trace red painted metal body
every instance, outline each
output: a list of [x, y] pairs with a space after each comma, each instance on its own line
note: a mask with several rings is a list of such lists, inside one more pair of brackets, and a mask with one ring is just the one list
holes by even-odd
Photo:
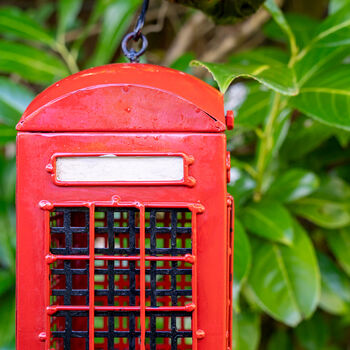
[[[105, 340], [98, 342], [95, 334], [107, 332], [109, 324], [97, 325], [96, 313], [121, 312], [135, 312], [138, 321], [136, 327], [137, 334], [135, 349], [154, 349], [148, 339], [150, 335], [149, 320], [153, 312], [181, 312], [191, 316], [192, 339], [187, 344], [183, 338], [178, 340], [176, 349], [221, 350], [231, 349], [232, 315], [233, 201], [226, 191], [229, 162], [226, 152], [225, 121], [222, 95], [202, 81], [180, 72], [156, 66], [137, 64], [117, 64], [87, 70], [67, 78], [50, 87], [38, 96], [27, 109], [18, 125], [17, 158], [17, 349], [64, 349], [68, 346], [53, 339], [53, 334], [65, 327], [55, 314], [59, 312], [86, 312], [87, 325], [80, 321], [73, 321], [73, 331], [89, 332], [86, 338], [75, 338], [70, 341], [71, 349], [129, 349], [128, 340], [119, 340], [113, 346]], [[57, 156], [98, 155], [103, 154], [132, 155], [181, 155], [184, 159], [184, 180], [176, 183], [61, 183], [55, 180], [55, 160]], [[178, 218], [179, 226], [190, 227], [191, 252], [177, 256], [173, 254], [148, 254], [150, 221], [149, 213], [160, 208], [170, 208], [189, 213], [191, 219]], [[130, 209], [136, 212], [138, 254], [124, 255], [96, 254], [96, 244], [107, 237], [96, 228], [101, 220], [95, 213], [110, 208]], [[137, 265], [136, 283], [139, 289], [135, 305], [128, 305], [126, 297], [120, 297], [123, 303], [110, 306], [96, 290], [107, 286], [107, 275], [100, 283], [95, 272], [107, 266], [109, 261], [127, 270], [130, 263]], [[192, 297], [179, 297], [179, 303], [174, 305], [164, 296], [159, 306], [153, 307], [149, 300], [151, 266], [160, 263], [164, 271], [177, 265], [192, 276], [189, 282], [180, 276], [177, 283], [192, 290]], [[86, 223], [79, 215], [70, 214], [71, 229], [85, 226], [87, 241], [73, 238], [72, 249], [84, 243], [88, 249], [81, 254], [54, 254], [51, 249], [63, 243], [58, 233], [54, 239], [52, 232], [59, 231], [64, 221], [60, 213], [65, 208], [80, 208], [88, 218]], [[85, 275], [73, 277], [73, 289], [87, 284], [87, 304], [81, 296], [73, 297], [69, 305], [58, 297], [53, 297], [53, 281], [59, 285], [63, 283], [61, 277], [53, 276], [55, 270], [62, 268], [66, 260], [80, 272], [85, 263], [90, 267]], [[159, 331], [170, 332], [170, 317], [164, 316], [165, 322]], [[170, 344], [161, 339], [156, 349], [172, 349]], [[163, 214], [162, 223], [164, 227], [172, 226], [168, 214]], [[119, 322], [114, 329], [121, 334], [129, 329]], [[173, 280], [162, 282], [157, 278], [163, 289], [171, 288]], [[163, 239], [166, 246], [172, 240], [170, 234]], [[123, 226], [122, 219], [115, 219], [118, 225]], [[185, 239], [179, 239], [178, 244], [185, 244]]]

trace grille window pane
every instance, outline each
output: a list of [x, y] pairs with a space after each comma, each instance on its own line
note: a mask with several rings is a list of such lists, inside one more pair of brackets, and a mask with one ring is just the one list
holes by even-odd
[[139, 239], [139, 217], [137, 209], [131, 208], [97, 207], [95, 211], [95, 241], [96, 239], [95, 250], [95, 254], [112, 255], [127, 255], [125, 256], [139, 255], [139, 246], [137, 246]]
[[188, 263], [173, 261], [172, 262], [166, 261], [146, 261], [146, 305], [151, 307], [166, 306], [184, 306], [192, 302], [192, 265]]
[[192, 238], [191, 217], [192, 213], [186, 209], [161, 209], [153, 208], [151, 209], [147, 209], [146, 234], [146, 254], [155, 256], [160, 255], [178, 256], [192, 253]]
[[84, 349], [88, 350], [89, 348], [88, 340], [89, 336], [88, 321], [88, 312], [84, 311], [58, 311], [55, 316], [51, 317], [51, 329], [52, 343], [55, 349]]
[[80, 261], [78, 260], [56, 260], [51, 266], [51, 303], [54, 305], [89, 305], [89, 262], [85, 260]]
[[50, 249], [51, 253], [59, 255], [89, 255], [89, 210], [86, 208], [57, 208], [54, 212], [50, 213], [50, 222], [51, 244]]
[[146, 349], [152, 350], [167, 349], [192, 349], [192, 336], [191, 325], [192, 319], [187, 313], [175, 312], [170, 313], [162, 312], [153, 312], [151, 313], [146, 313], [148, 321], [148, 327], [146, 331], [146, 345]]
[[131, 311], [127, 312], [109, 311], [105, 312], [95, 311], [95, 344], [100, 344], [100, 347], [95, 345], [95, 349], [115, 349], [114, 344], [120, 345], [116, 349], [139, 349], [141, 332], [140, 327], [139, 312]]
[[122, 306], [136, 306], [140, 305], [140, 272], [139, 267], [135, 266], [140, 262], [123, 260], [111, 261], [104, 261], [98, 260], [95, 264], [95, 305]]

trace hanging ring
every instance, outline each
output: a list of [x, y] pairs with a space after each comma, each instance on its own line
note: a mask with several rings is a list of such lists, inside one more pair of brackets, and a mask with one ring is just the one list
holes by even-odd
[[[137, 62], [139, 61], [139, 57], [146, 51], [148, 45], [148, 41], [147, 39], [142, 33], [138, 32], [131, 32], [125, 36], [122, 42], [122, 49], [124, 54], [132, 63]], [[133, 41], [138, 42], [140, 39], [142, 43], [140, 50], [137, 51], [132, 48], [130, 49], [128, 48], [128, 44], [130, 40], [135, 40]]]

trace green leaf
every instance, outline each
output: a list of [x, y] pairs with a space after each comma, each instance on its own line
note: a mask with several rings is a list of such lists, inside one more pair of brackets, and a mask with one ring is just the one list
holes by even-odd
[[332, 136], [333, 132], [332, 128], [316, 121], [311, 119], [307, 119], [303, 117], [297, 118], [297, 120], [293, 122], [290, 128], [286, 139], [281, 149], [280, 155], [282, 159], [286, 159], [293, 160], [299, 159], [303, 157], [310, 152], [311, 152], [328, 139]]
[[280, 204], [278, 202], [266, 200], [263, 200], [257, 203], [253, 203], [244, 208], [242, 215], [242, 220], [245, 227], [251, 232], [257, 235], [272, 241], [280, 242], [289, 245], [293, 244], [293, 228], [292, 219], [288, 211]]
[[1, 213], [0, 216], [0, 261], [1, 265], [11, 270], [14, 275], [15, 272], [15, 229], [12, 224], [10, 220], [9, 215], [5, 215]]
[[350, 199], [350, 185], [342, 179], [338, 177], [334, 176], [328, 176], [321, 179], [321, 184], [319, 188], [313, 195], [313, 197], [334, 201], [347, 203]]
[[[4, 77], [0, 77], [0, 121], [10, 126], [15, 126], [21, 116], [28, 105], [32, 100], [34, 98], [34, 94], [30, 90], [23, 86], [14, 83], [9, 79]], [[1, 136], [1, 129], [0, 134]]]
[[[291, 29], [294, 34], [297, 45], [302, 48], [312, 39], [315, 31], [320, 23], [320, 21], [310, 17], [301, 14], [293, 13], [285, 13], [284, 15]], [[281, 30], [277, 23], [273, 19], [264, 26], [264, 31], [265, 35], [272, 39], [283, 42], [288, 42], [288, 37], [285, 32]]]
[[101, 33], [98, 39], [97, 46], [94, 51], [94, 53], [88, 63], [88, 66], [96, 66], [108, 63], [114, 55], [115, 51], [127, 29], [133, 16], [141, 1], [139, 0], [131, 0], [127, 1], [119, 0], [114, 0], [106, 9], [104, 13]]
[[15, 73], [19, 75], [23, 78], [31, 82], [46, 84], [49, 84], [68, 75], [69, 73], [63, 63], [56, 57], [44, 51], [26, 45], [0, 40], [0, 71], [8, 73]]
[[[247, 96], [241, 105], [234, 109], [235, 115], [235, 127], [243, 127], [248, 129], [252, 129], [256, 128], [260, 124], [262, 124], [268, 112], [271, 99], [272, 92], [260, 84], [257, 83], [245, 84]], [[225, 96], [225, 97], [230, 94], [230, 89]], [[228, 104], [231, 102], [227, 100]]]
[[[342, 10], [337, 12], [330, 16], [325, 20], [321, 23], [316, 33], [314, 38], [310, 44], [310, 46], [336, 46], [345, 45], [350, 43], [350, 6], [349, 1], [346, 6], [342, 8]], [[306, 47], [306, 52], [308, 49]]]
[[8, 293], [0, 299], [0, 347], [5, 346], [9, 343], [13, 341], [15, 337], [15, 302], [14, 291], [10, 292], [12, 293]]
[[350, 281], [347, 277], [327, 256], [323, 254], [318, 252], [318, 258], [322, 279], [322, 290], [320, 302], [320, 307], [324, 310], [330, 313], [335, 314], [347, 314], [350, 310]]
[[276, 3], [275, 0], [266, 0], [264, 4], [265, 7], [271, 15], [274, 20], [279, 26], [282, 30], [287, 36], [289, 40], [290, 47], [292, 55], [296, 54], [298, 49], [296, 45], [296, 40], [294, 34], [285, 18], [283, 13]]
[[60, 37], [60, 36], [64, 36], [65, 32], [73, 26], [82, 5], [83, 0], [60, 0], [58, 4], [58, 21], [57, 36]]
[[17, 134], [17, 132], [13, 126], [9, 126], [1, 124], [0, 125], [0, 145], [2, 146], [10, 142], [14, 142], [16, 138]]
[[238, 207], [237, 210], [251, 197], [256, 186], [256, 182], [252, 178], [250, 175], [238, 168], [233, 167], [231, 170], [231, 182], [228, 186], [228, 192], [233, 195], [235, 199], [235, 203]]
[[321, 314], [321, 313], [316, 312], [311, 319], [302, 322], [295, 330], [296, 335], [299, 342], [305, 350], [318, 350], [323, 349], [327, 342], [329, 337], [328, 327], [324, 319]]
[[260, 317], [258, 314], [250, 312], [242, 312], [234, 316], [233, 335], [233, 350], [257, 350], [260, 340], [261, 333], [260, 328]]
[[276, 179], [268, 190], [267, 195], [279, 201], [284, 202], [290, 202], [303, 197], [307, 196], [315, 191], [319, 186], [319, 180], [317, 176], [312, 172], [301, 169], [291, 169], [284, 173]]
[[8, 270], [0, 270], [0, 297], [5, 293], [12, 287], [14, 287], [15, 283], [15, 278], [14, 274], [10, 271]]
[[200, 66], [205, 68], [211, 73], [218, 84], [221, 91], [224, 93], [232, 82], [239, 77], [254, 79], [271, 89], [286, 95], [296, 95], [298, 92], [298, 88], [295, 79], [294, 71], [287, 66], [286, 62], [281, 62], [281, 57], [282, 53], [278, 49], [265, 48], [239, 54], [231, 59], [229, 63], [210, 63], [198, 61], [192, 61], [192, 66]]
[[171, 63], [170, 68], [185, 72], [189, 74], [191, 74], [191, 69], [189, 66], [191, 61], [194, 60], [195, 56], [194, 53], [190, 52], [188, 52], [182, 55], [173, 62]]
[[15, 7], [2, 7], [0, 10], [0, 30], [2, 34], [9, 34], [14, 35], [19, 38], [29, 40], [38, 41], [52, 47], [54, 46], [55, 42], [54, 38], [43, 28], [33, 19], [24, 12], [19, 9]]
[[292, 350], [292, 342], [287, 332], [283, 330], [281, 330], [272, 334], [272, 335], [268, 343], [267, 350]]
[[337, 231], [331, 231], [326, 234], [326, 238], [329, 246], [331, 250], [335, 256], [339, 264], [350, 277], [350, 253], [349, 255], [350, 249], [350, 227], [346, 227]]
[[290, 205], [290, 209], [297, 215], [308, 220], [321, 227], [333, 229], [336, 228], [340, 228], [346, 226], [350, 224], [350, 215], [349, 208], [346, 204], [332, 201], [325, 199], [309, 197], [307, 198], [299, 199], [299, 200]]
[[308, 236], [301, 226], [296, 222], [293, 223], [294, 233], [294, 242], [292, 246], [286, 246], [261, 240], [255, 239], [251, 241], [252, 245], [253, 262], [248, 281], [248, 287], [259, 305], [264, 311], [274, 318], [290, 326], [296, 326], [303, 318], [307, 318], [313, 313], [317, 306], [320, 294], [320, 276], [316, 258], [313, 246]]
[[329, 13], [332, 14], [333, 14], [345, 7], [349, 4], [349, 1], [347, 0], [330, 0], [329, 3]]
[[248, 237], [242, 225], [239, 220], [235, 217], [234, 238], [234, 270], [233, 293], [234, 307], [238, 312], [239, 306], [239, 294], [241, 290], [242, 286], [246, 280], [250, 269], [251, 263], [251, 249]]
[[314, 77], [308, 81], [301, 87], [300, 94], [290, 99], [290, 103], [296, 108], [310, 117], [331, 126], [341, 128], [346, 130], [350, 130], [350, 66], [346, 65], [340, 65]]

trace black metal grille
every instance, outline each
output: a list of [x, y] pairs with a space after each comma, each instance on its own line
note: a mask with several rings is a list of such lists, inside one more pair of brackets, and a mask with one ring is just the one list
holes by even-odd
[[51, 244], [51, 253], [58, 255], [89, 255], [89, 212], [88, 208], [80, 207], [73, 207], [71, 208], [58, 208], [53, 212], [51, 214], [50, 222]]
[[[178, 350], [178, 344], [182, 339], [187, 338], [187, 344], [192, 344], [192, 338], [191, 323], [192, 317], [188, 313], [180, 312], [146, 312], [146, 316], [148, 319], [149, 326], [146, 332], [146, 344], [150, 344], [150, 350], [156, 350], [158, 345], [169, 345], [169, 350]], [[185, 343], [183, 339], [181, 343]]]
[[[116, 311], [104, 311], [106, 312], [95, 311], [95, 343], [100, 344], [106, 344], [108, 349], [135, 349], [136, 345], [140, 343], [140, 336], [141, 334], [139, 322], [139, 312], [137, 311], [120, 312]], [[117, 343], [119, 346], [115, 347]]]
[[58, 260], [52, 265], [51, 272], [51, 287], [52, 303], [60, 305], [89, 305], [89, 262], [85, 260]]
[[[140, 262], [121, 260], [123, 261], [97, 261], [95, 269], [95, 305], [122, 306], [136, 306], [140, 305], [140, 278], [139, 280], [140, 270], [136, 269], [136, 265]], [[102, 264], [102, 266], [97, 266]]]
[[[140, 214], [137, 208], [95, 207], [95, 255], [100, 258], [95, 260], [94, 292], [96, 306], [129, 307], [140, 306], [140, 218]], [[167, 261], [166, 256], [179, 257], [192, 253], [192, 213], [186, 209], [178, 208], [147, 208], [145, 214], [145, 256], [158, 256], [159, 261], [146, 261], [145, 271], [146, 295], [146, 306], [155, 307], [164, 306], [169, 307], [184, 306], [192, 301], [192, 264], [182, 261]], [[50, 215], [51, 253], [55, 255], [89, 255], [89, 209], [82, 207], [57, 208]], [[95, 326], [95, 349], [127, 349], [135, 350], [140, 348], [140, 311], [96, 311], [94, 320]], [[69, 258], [55, 261], [51, 266], [51, 305], [89, 305], [89, 260], [73, 260]], [[146, 312], [146, 348], [151, 350], [160, 349], [190, 349], [192, 344], [191, 313], [175, 311], [160, 312], [156, 310]], [[51, 316], [51, 325], [54, 349], [88, 349], [88, 311], [60, 311]], [[107, 260], [108, 256], [120, 256], [119, 260]], [[132, 256], [134, 260], [124, 259]]]
[[147, 306], [155, 307], [162, 306], [184, 306], [192, 301], [192, 265], [187, 263], [174, 261], [170, 262], [166, 261], [151, 261], [146, 263], [146, 288]]
[[89, 315], [88, 311], [57, 311], [51, 321], [51, 333], [53, 340], [54, 349], [82, 349], [89, 350], [88, 338], [89, 340]]
[[[192, 246], [191, 235], [192, 231], [191, 224], [191, 213], [186, 209], [181, 208], [177, 209], [152, 208], [146, 210], [146, 226], [145, 230], [146, 234], [146, 254], [154, 256], [159, 255], [168, 255], [175, 256], [188, 254], [192, 254]], [[184, 237], [188, 237], [185, 241]]]
[[134, 208], [97, 207], [95, 208], [95, 237], [100, 240], [100, 242], [95, 249], [95, 254], [112, 255], [123, 255], [130, 256], [139, 255], [140, 249], [136, 246], [139, 235], [139, 219], [138, 210]]

